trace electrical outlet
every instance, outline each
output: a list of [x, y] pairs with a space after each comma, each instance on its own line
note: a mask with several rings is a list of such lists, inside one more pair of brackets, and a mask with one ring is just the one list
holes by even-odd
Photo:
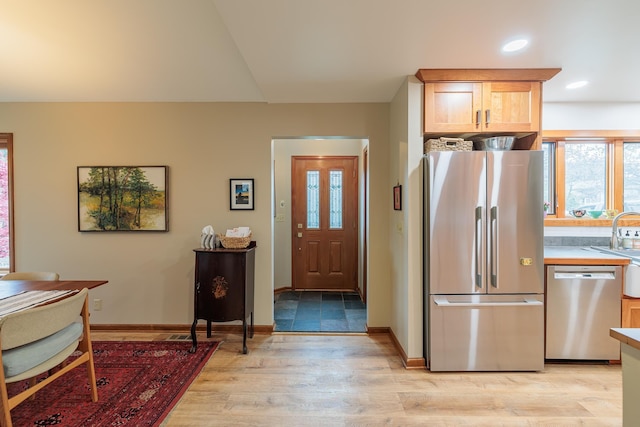
[[285, 214], [277, 214], [276, 217], [276, 222], [284, 222], [285, 220]]
[[93, 302], [93, 309], [96, 311], [101, 311], [102, 309], [102, 300], [100, 299], [94, 299]]

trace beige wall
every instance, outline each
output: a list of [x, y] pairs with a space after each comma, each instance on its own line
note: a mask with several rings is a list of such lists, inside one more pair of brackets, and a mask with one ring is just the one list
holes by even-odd
[[[369, 326], [389, 326], [390, 313], [396, 309], [389, 306], [389, 269], [388, 220], [390, 201], [388, 170], [389, 104], [326, 104], [198, 103], [2, 103], [0, 107], [0, 132], [14, 133], [16, 269], [21, 270], [55, 270], [65, 279], [108, 279], [110, 284], [91, 291], [90, 299], [103, 299], [103, 309], [92, 313], [93, 324], [191, 324], [193, 313], [193, 249], [199, 246], [199, 234], [204, 225], [211, 224], [217, 230], [242, 225], [251, 226], [258, 246], [256, 254], [256, 325], [273, 323], [273, 225], [271, 190], [272, 138], [276, 136], [335, 135], [365, 137], [369, 140], [370, 182], [369, 319]], [[169, 165], [169, 211], [170, 231], [166, 233], [78, 233], [77, 228], [77, 202], [76, 167], [94, 165]], [[255, 178], [255, 211], [229, 211], [229, 178]]]
[[404, 83], [392, 101], [390, 117], [390, 176], [389, 188], [399, 183], [402, 187], [402, 211], [392, 211], [390, 220], [389, 237], [390, 245], [393, 249], [391, 261], [392, 305], [395, 309], [392, 313], [391, 326], [408, 358], [422, 358], [423, 352], [422, 232], [422, 176], [421, 165], [423, 140], [422, 135], [422, 85], [416, 78], [411, 76]]

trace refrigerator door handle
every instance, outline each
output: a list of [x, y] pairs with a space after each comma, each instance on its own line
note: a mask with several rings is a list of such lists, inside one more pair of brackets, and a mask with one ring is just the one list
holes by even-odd
[[490, 210], [490, 230], [491, 234], [490, 239], [489, 258], [490, 270], [490, 281], [493, 288], [498, 288], [497, 272], [498, 268], [498, 258], [497, 254], [498, 244], [498, 210], [497, 206], [493, 206]]
[[509, 301], [476, 302], [450, 302], [446, 296], [434, 296], [433, 299], [434, 303], [438, 306], [459, 307], [496, 307], [519, 306], [540, 306], [544, 303], [534, 298], [523, 297], [521, 300]]
[[478, 206], [475, 210], [475, 240], [476, 244], [475, 251], [475, 284], [477, 288], [482, 288], [482, 277], [481, 266], [482, 260], [481, 260], [483, 244], [482, 239], [482, 207]]

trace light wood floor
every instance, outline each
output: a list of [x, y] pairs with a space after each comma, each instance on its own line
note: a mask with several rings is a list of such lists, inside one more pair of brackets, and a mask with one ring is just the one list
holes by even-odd
[[[241, 354], [241, 336], [236, 334], [214, 334], [212, 339], [224, 342], [165, 421], [164, 426], [464, 426], [622, 426], [622, 381], [620, 365], [548, 364], [541, 373], [431, 373], [425, 370], [405, 370], [388, 335], [293, 335], [289, 334], [257, 335], [249, 341], [249, 355]], [[166, 339], [167, 333], [116, 334], [109, 332], [94, 332], [92, 338], [96, 340], [151, 340]]]

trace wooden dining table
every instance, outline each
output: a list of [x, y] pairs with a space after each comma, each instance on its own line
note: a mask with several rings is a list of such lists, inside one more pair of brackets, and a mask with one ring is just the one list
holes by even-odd
[[107, 283], [107, 280], [60, 280], [52, 281], [30, 280], [2, 280], [0, 283], [0, 299], [19, 294], [25, 291], [39, 291], [62, 290], [80, 290], [84, 288], [92, 289]]

